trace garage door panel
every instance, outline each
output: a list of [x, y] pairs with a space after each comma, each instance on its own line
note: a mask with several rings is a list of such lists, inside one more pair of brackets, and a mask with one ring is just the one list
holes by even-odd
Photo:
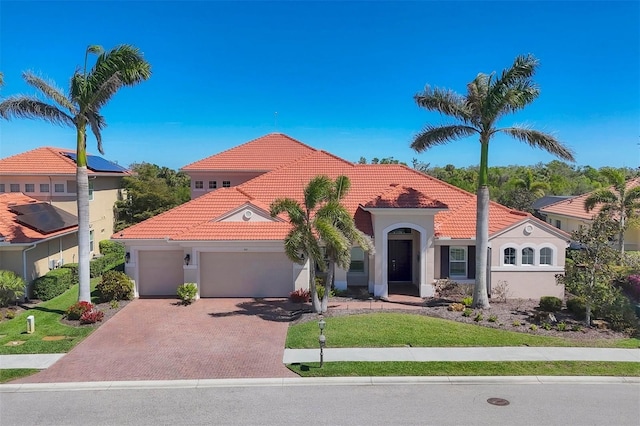
[[200, 253], [200, 297], [286, 297], [293, 289], [293, 275], [292, 263], [284, 253], [275, 253], [267, 252], [259, 253], [254, 252], [250, 253]]
[[139, 276], [138, 291], [141, 296], [175, 296], [178, 285], [182, 284], [184, 280], [183, 259], [183, 251], [141, 251], [138, 253], [139, 271]]

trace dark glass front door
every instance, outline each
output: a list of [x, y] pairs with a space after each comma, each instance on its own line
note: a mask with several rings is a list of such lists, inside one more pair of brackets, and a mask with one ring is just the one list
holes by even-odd
[[388, 281], [401, 281], [410, 282], [412, 279], [412, 240], [388, 240]]

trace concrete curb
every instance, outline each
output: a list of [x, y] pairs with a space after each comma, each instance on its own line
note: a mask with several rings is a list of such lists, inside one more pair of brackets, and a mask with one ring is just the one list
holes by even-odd
[[640, 386], [640, 377], [582, 376], [424, 376], [382, 376], [380, 377], [341, 377], [319, 378], [275, 378], [253, 379], [209, 379], [187, 380], [153, 381], [114, 381], [92, 382], [49, 383], [27, 384], [8, 384], [0, 385], [0, 393], [12, 393], [66, 391], [145, 389], [209, 388], [218, 387], [273, 387], [296, 386], [373, 386], [419, 384], [445, 385], [504, 384], [539, 384], [547, 385], [573, 383], [588, 384], [624, 384]]

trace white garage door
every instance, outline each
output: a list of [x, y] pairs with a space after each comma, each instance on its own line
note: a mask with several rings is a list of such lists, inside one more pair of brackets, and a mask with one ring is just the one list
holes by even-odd
[[286, 297], [294, 289], [293, 278], [293, 264], [284, 253], [274, 253], [268, 252], [254, 253], [200, 253], [200, 280], [201, 286], [200, 293], [201, 297]]
[[141, 251], [138, 253], [139, 273], [139, 278], [138, 289], [140, 296], [175, 296], [178, 285], [184, 283], [183, 256], [183, 250], [178, 251]]

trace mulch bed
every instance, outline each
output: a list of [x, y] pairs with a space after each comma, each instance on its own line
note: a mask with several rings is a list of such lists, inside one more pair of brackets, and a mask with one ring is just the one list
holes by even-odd
[[118, 301], [118, 307], [113, 308], [109, 302], [104, 303], [94, 304], [94, 309], [97, 309], [103, 312], [104, 314], [103, 320], [92, 324], [81, 324], [79, 320], [69, 320], [65, 317], [61, 318], [61, 323], [67, 325], [71, 326], [90, 327], [98, 327], [112, 317], [124, 307], [132, 301], [129, 300]]

